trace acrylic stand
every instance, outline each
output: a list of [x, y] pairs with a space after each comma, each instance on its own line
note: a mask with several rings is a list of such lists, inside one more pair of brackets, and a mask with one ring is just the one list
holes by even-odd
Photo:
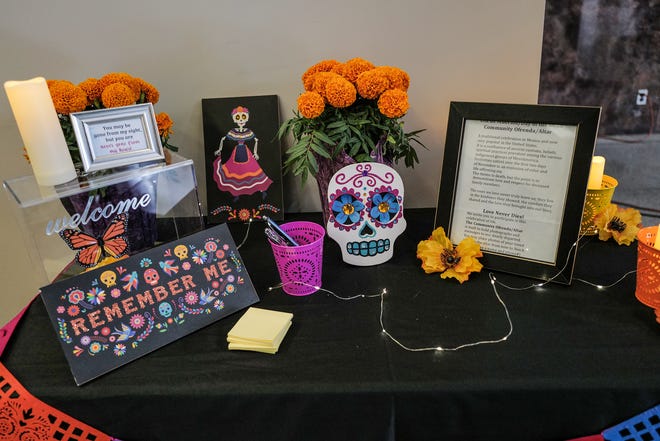
[[[82, 262], [109, 259], [115, 245], [119, 251], [123, 248], [123, 241], [112, 240], [120, 233], [126, 241], [127, 248], [125, 255], [134, 254], [159, 244], [180, 238], [203, 229], [204, 225], [197, 189], [197, 183], [193, 162], [182, 158], [168, 166], [162, 163], [101, 173], [93, 177], [79, 178], [67, 183], [53, 187], [38, 186], [33, 175], [4, 181], [4, 186], [15, 212], [36, 277], [45, 285], [55, 280], [79, 274], [87, 268]], [[95, 247], [106, 248], [97, 258], [92, 252]], [[126, 217], [125, 224], [119, 221]]]

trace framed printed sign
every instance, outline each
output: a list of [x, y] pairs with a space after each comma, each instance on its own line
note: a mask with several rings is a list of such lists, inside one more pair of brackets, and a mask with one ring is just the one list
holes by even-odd
[[90, 172], [132, 164], [164, 160], [164, 156], [153, 108], [151, 103], [130, 106], [72, 113], [70, 116], [79, 148], [84, 171]]
[[574, 259], [573, 249], [579, 233], [591, 161], [594, 149], [600, 113], [599, 107], [582, 107], [451, 102], [435, 226], [443, 226], [454, 244], [471, 235], [480, 244], [484, 255], [483, 264], [488, 268], [567, 284], [571, 282]]

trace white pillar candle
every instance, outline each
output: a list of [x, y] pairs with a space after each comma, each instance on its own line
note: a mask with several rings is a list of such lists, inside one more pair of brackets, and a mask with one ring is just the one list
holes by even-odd
[[605, 162], [605, 158], [602, 156], [593, 156], [589, 174], [588, 185], [588, 189], [601, 189], [602, 185], [602, 181], [604, 172]]
[[76, 177], [76, 173], [45, 79], [42, 76], [24, 81], [6, 81], [4, 85], [18, 128], [28, 154], [33, 171], [38, 184], [42, 186], [51, 186], [68, 182]]

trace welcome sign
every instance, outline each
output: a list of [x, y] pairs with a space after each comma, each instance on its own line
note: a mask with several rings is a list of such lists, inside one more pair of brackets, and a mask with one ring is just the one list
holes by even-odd
[[65, 353], [76, 383], [80, 385], [123, 365], [233, 313], [259, 301], [256, 293], [226, 224], [222, 224], [187, 237], [42, 288], [41, 296]]

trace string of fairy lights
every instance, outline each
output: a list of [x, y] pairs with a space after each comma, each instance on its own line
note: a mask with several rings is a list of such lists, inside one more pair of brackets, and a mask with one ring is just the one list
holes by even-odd
[[[362, 299], [379, 298], [379, 322], [382, 334], [403, 350], [411, 352], [452, 352], [483, 345], [491, 345], [506, 342], [514, 331], [514, 326], [509, 309], [498, 291], [498, 286], [513, 291], [521, 291], [540, 288], [552, 282], [561, 275], [570, 263], [572, 253], [577, 253], [579, 242], [585, 236], [581, 235], [571, 246], [565, 263], [555, 275], [542, 282], [531, 283], [517, 287], [502, 282], [497, 279], [494, 273], [490, 272], [488, 276], [493, 293], [502, 310], [507, 323], [507, 328], [503, 335], [490, 339], [486, 339], [463, 343], [455, 346], [445, 347], [440, 345], [416, 347], [403, 343], [386, 325], [385, 309], [386, 299], [389, 293], [386, 287], [376, 294], [358, 294], [350, 296], [341, 296], [331, 290], [318, 286], [300, 282], [281, 282], [267, 288], [268, 293], [281, 288], [288, 284], [303, 285], [312, 288], [319, 292], [324, 292], [342, 301], [352, 301]], [[638, 270], [630, 270], [610, 284], [600, 284], [574, 277], [573, 280], [603, 290], [614, 287], [631, 275], [635, 274]], [[250, 218], [245, 236], [237, 248], [238, 249], [246, 243], [250, 230], [252, 220]]]

